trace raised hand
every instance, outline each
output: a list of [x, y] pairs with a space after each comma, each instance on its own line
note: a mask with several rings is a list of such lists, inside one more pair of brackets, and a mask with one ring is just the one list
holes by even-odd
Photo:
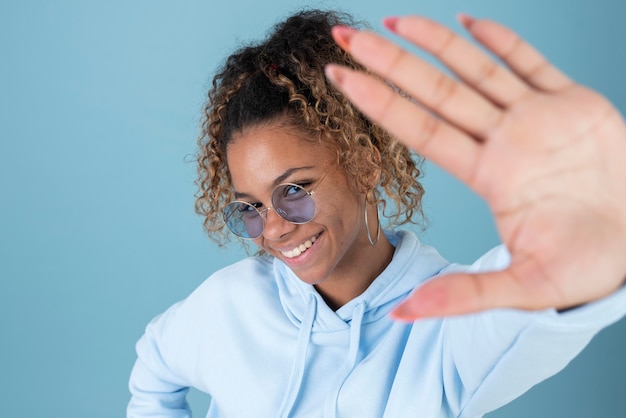
[[460, 21], [476, 40], [506, 64], [501, 66], [474, 44], [433, 21], [414, 16], [387, 19], [384, 24], [393, 32], [435, 56], [459, 78], [453, 78], [380, 36], [344, 27], [334, 27], [333, 34], [338, 43], [369, 69], [409, 95], [407, 99], [373, 76], [332, 65], [327, 68], [327, 75], [366, 115], [383, 126], [408, 146], [459, 178], [487, 201], [493, 213], [500, 236], [512, 254], [511, 265], [505, 271], [477, 274], [453, 274], [433, 280], [422, 287], [394, 311], [395, 318], [406, 319], [460, 314], [498, 307], [511, 307], [524, 309], [569, 308], [607, 296], [623, 285], [626, 278], [626, 128], [623, 119], [610, 103], [597, 93], [574, 83], [513, 32], [497, 23], [461, 16]]

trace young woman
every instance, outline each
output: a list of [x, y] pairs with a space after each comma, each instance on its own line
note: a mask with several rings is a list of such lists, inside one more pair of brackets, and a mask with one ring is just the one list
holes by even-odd
[[[477, 417], [503, 405], [566, 365], [599, 330], [622, 317], [626, 311], [626, 211], [618, 198], [626, 181], [626, 131], [622, 118], [603, 98], [573, 83], [505, 27], [461, 15], [461, 22], [482, 45], [504, 60], [508, 68], [498, 66], [477, 48], [438, 24], [418, 17], [390, 18], [384, 22], [389, 29], [436, 56], [460, 77], [456, 81], [373, 33], [352, 29], [349, 17], [330, 12], [306, 11], [287, 18], [265, 41], [241, 49], [230, 56], [213, 80], [200, 142], [198, 210], [209, 233], [221, 243], [229, 232], [258, 246], [260, 253], [215, 273], [192, 294], [155, 319], [137, 345], [138, 359], [131, 375], [128, 416], [189, 416], [185, 395], [190, 386], [211, 394], [209, 417]], [[450, 264], [409, 232], [394, 229], [405, 221], [419, 221], [423, 189], [417, 180], [420, 166], [398, 139], [453, 173], [488, 200], [505, 245], [488, 252], [470, 267]], [[388, 216], [390, 228], [381, 230], [381, 216]]]

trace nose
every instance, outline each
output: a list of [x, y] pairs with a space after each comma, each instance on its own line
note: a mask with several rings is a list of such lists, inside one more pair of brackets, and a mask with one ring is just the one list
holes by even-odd
[[286, 220], [280, 216], [274, 208], [270, 208], [265, 214], [265, 226], [263, 232], [263, 237], [266, 239], [275, 241], [280, 239], [287, 234], [295, 229], [297, 225]]

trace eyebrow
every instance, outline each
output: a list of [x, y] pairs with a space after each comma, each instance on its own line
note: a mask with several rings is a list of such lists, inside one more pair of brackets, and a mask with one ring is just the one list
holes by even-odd
[[[300, 171], [315, 168], [312, 166], [304, 166], [300, 167], [296, 167], [288, 169], [276, 178], [271, 185], [272, 189], [285, 181], [289, 177], [295, 173]], [[234, 195], [236, 199], [251, 199], [254, 197], [248, 193], [236, 192], [235, 191]]]

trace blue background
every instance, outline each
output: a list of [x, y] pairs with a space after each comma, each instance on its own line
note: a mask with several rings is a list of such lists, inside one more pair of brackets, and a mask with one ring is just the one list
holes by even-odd
[[[215, 66], [241, 42], [261, 36], [278, 18], [303, 5], [344, 9], [369, 22], [378, 30], [383, 16], [420, 12], [459, 28], [453, 17], [459, 11], [497, 19], [513, 27], [573, 77], [605, 94], [624, 112], [626, 108], [626, 56], [623, 52], [625, 4], [616, 0], [488, 1], [375, 1], [367, 0], [308, 2], [291, 0], [188, 1], [25, 1], [2, 1], [0, 11], [0, 417], [122, 417], [128, 400], [127, 379], [135, 358], [134, 344], [151, 318], [195, 288], [209, 273], [244, 256], [236, 244], [225, 250], [216, 248], [203, 234], [200, 218], [193, 213], [195, 168], [190, 157], [194, 152], [201, 107]], [[605, 329], [569, 368], [490, 417], [624, 417], [626, 386], [626, 320]], [[425, 181], [430, 228], [420, 236], [454, 261], [469, 262], [498, 241], [485, 205], [456, 181], [429, 165]], [[189, 396], [196, 416], [204, 416], [209, 399], [194, 391]]]

